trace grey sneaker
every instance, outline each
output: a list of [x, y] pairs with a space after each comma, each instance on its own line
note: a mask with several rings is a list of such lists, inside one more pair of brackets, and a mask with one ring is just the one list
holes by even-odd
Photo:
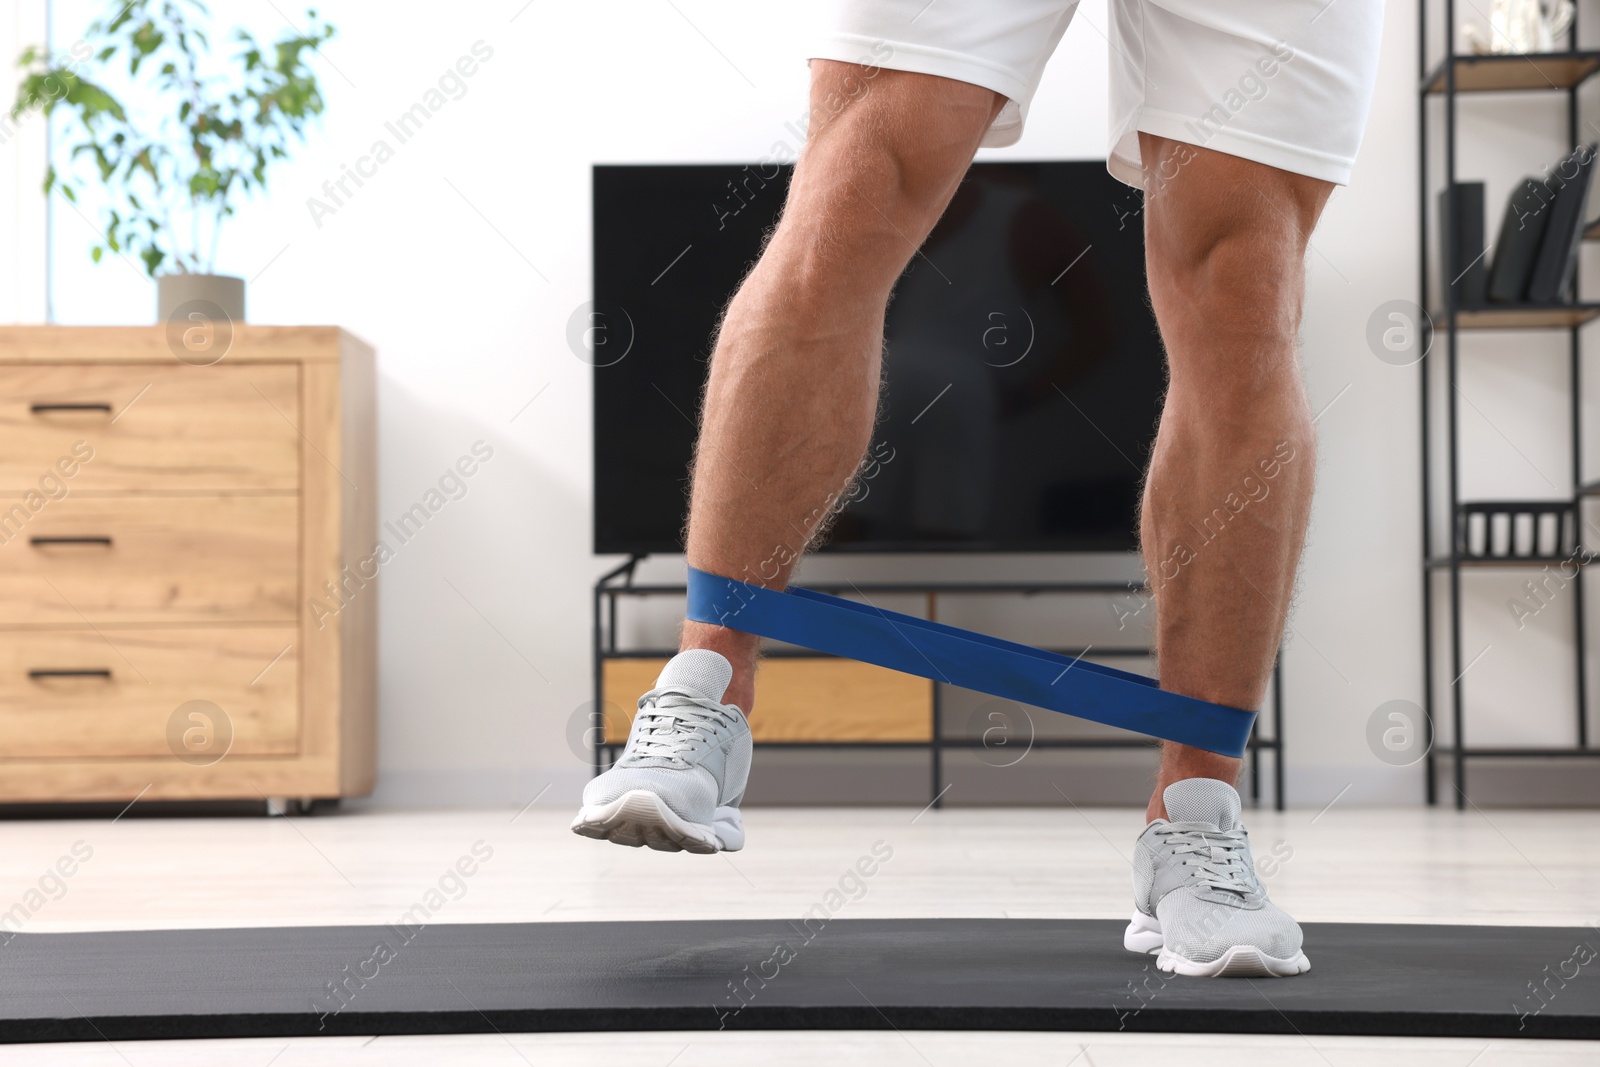
[[1158, 954], [1157, 967], [1162, 971], [1195, 976], [1287, 976], [1309, 971], [1309, 962], [1301, 949], [1303, 934], [1294, 920], [1270, 901], [1256, 874], [1248, 837], [1240, 819], [1240, 800], [1234, 788], [1215, 779], [1195, 778], [1174, 783], [1162, 793], [1169, 820], [1153, 820], [1138, 839], [1133, 860], [1135, 911], [1123, 941], [1129, 951]]
[[751, 732], [741, 708], [720, 703], [733, 672], [726, 658], [709, 650], [688, 650], [673, 657], [663, 669], [654, 688], [641, 697], [626, 747], [614, 766], [588, 783], [583, 794], [583, 805], [571, 828], [577, 834], [629, 846], [707, 854], [741, 849], [745, 840], [739, 807], [746, 785], [752, 754]]

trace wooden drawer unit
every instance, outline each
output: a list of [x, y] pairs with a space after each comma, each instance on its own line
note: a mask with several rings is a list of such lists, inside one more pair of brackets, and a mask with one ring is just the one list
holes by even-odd
[[72, 493], [44, 508], [7, 540], [4, 515], [0, 515], [0, 618], [5, 625], [51, 623], [69, 625], [118, 623], [293, 622], [297, 615], [299, 526], [298, 495], [96, 495]]
[[[173, 740], [192, 759], [246, 755], [293, 756], [297, 747], [299, 700], [295, 629], [288, 627], [145, 628], [97, 632], [90, 630], [40, 630], [8, 633], [0, 643], [0, 758], [146, 757], [171, 760]], [[213, 731], [217, 748], [210, 737], [184, 734], [196, 728]]]
[[93, 457], [70, 479], [73, 491], [194, 491], [295, 490], [298, 486], [301, 442], [296, 431], [300, 367], [294, 364], [228, 365], [227, 358], [209, 368], [181, 364], [0, 366], [0, 491], [35, 490], [42, 475], [81, 440], [93, 447]]
[[177, 359], [162, 328], [0, 327], [0, 803], [161, 799], [327, 798], [370, 793], [375, 767], [377, 576], [363, 566], [377, 545], [374, 353], [337, 328], [238, 327], [223, 358], [206, 367]]
[[[932, 683], [925, 679], [858, 661], [835, 658], [799, 656], [765, 658], [759, 668], [761, 690], [759, 705], [750, 720], [753, 739], [758, 742], [807, 742], [876, 741], [928, 742], [932, 735], [931, 709]], [[603, 660], [604, 740], [611, 743], [625, 743], [631, 729], [638, 696], [652, 688], [667, 660], [659, 658], [610, 658]]]

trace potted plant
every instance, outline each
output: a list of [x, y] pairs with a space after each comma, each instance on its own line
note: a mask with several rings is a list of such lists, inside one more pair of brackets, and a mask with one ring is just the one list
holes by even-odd
[[[285, 158], [311, 118], [324, 110], [324, 99], [307, 58], [335, 31], [308, 10], [306, 30], [287, 33], [265, 50], [246, 29], [235, 30], [233, 56], [213, 61], [206, 26], [209, 14], [201, 0], [113, 0], [110, 16], [95, 20], [68, 54], [52, 57], [45, 48], [29, 47], [19, 58], [24, 74], [12, 112], [13, 120], [33, 111], [70, 118], [58, 142], [66, 156], [59, 169], [53, 159], [43, 185], [76, 205], [86, 181], [98, 182], [104, 195], [102, 239], [90, 249], [96, 263], [107, 253], [134, 257], [157, 282], [159, 320], [166, 321], [187, 305], [202, 300], [234, 322], [244, 319], [244, 280], [213, 274], [221, 226], [242, 196], [264, 189], [270, 164]], [[127, 85], [113, 91], [112, 79]]]

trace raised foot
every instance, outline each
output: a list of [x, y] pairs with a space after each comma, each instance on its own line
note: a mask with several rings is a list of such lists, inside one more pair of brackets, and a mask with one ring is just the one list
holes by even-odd
[[696, 854], [713, 854], [719, 851], [738, 851], [743, 844], [742, 822], [737, 808], [718, 807], [714, 825], [698, 824], [682, 819], [654, 794], [643, 789], [628, 791], [610, 802], [582, 807], [570, 829], [580, 835], [631, 847], [644, 847], [667, 852], [685, 851]]

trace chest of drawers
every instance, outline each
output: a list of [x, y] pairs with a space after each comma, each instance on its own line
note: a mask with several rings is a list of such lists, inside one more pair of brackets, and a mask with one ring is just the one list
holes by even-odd
[[199, 366], [159, 327], [0, 327], [0, 803], [166, 799], [316, 799], [366, 794], [373, 785], [375, 748], [377, 565], [374, 353], [338, 328], [239, 326], [219, 359]]

